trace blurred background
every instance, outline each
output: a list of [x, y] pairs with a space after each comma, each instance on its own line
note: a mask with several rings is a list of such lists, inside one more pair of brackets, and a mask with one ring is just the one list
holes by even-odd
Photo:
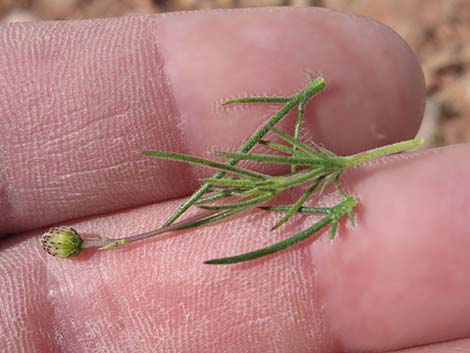
[[0, 0], [0, 22], [8, 22], [97, 18], [199, 9], [274, 6], [317, 6], [369, 16], [391, 27], [403, 37], [415, 51], [422, 65], [427, 85], [427, 100], [425, 116], [420, 133], [426, 139], [428, 146], [434, 146], [464, 142], [470, 142], [470, 0], [283, 0], [104, 0]]

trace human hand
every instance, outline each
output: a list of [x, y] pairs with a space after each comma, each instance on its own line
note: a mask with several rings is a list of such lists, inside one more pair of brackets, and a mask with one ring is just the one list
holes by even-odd
[[[57, 22], [8, 25], [0, 28], [0, 115], [4, 137], [0, 143], [0, 233], [17, 233], [0, 241], [1, 327], [0, 346], [9, 351], [72, 352], [82, 351], [187, 352], [325, 352], [381, 351], [469, 337], [470, 316], [469, 237], [468, 145], [451, 146], [408, 159], [356, 170], [345, 176], [346, 186], [361, 201], [356, 228], [343, 227], [335, 241], [321, 237], [270, 257], [235, 266], [206, 266], [204, 260], [254, 249], [292, 234], [310, 219], [303, 218], [276, 232], [268, 232], [275, 215], [260, 213], [142, 243], [73, 260], [61, 260], [46, 255], [38, 247], [38, 236], [48, 224], [66, 222], [81, 231], [112, 237], [134, 234], [159, 227], [184, 197], [197, 187], [199, 178], [210, 174], [199, 168], [142, 157], [142, 149], [181, 151], [201, 156], [212, 150], [234, 150], [270, 113], [264, 104], [232, 108], [218, 107], [223, 100], [246, 93], [250, 95], [291, 94], [304, 85], [305, 70], [327, 77], [326, 91], [311, 101], [306, 113], [306, 140], [319, 141], [342, 155], [412, 137], [419, 126], [424, 96], [422, 77], [413, 54], [391, 31], [371, 21], [318, 9], [288, 9], [284, 8], [153, 16], [77, 22]], [[421, 348], [422, 352], [457, 352], [470, 347], [469, 339]]]

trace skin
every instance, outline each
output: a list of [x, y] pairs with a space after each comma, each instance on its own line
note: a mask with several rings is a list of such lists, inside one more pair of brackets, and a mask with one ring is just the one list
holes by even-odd
[[[158, 228], [209, 171], [200, 168], [141, 156], [142, 149], [168, 150], [207, 156], [207, 151], [233, 150], [275, 110], [276, 106], [255, 105], [220, 108], [220, 102], [238, 95], [290, 95], [305, 85], [305, 72], [324, 75], [329, 85], [307, 108], [304, 141], [317, 141], [343, 155], [412, 137], [420, 124], [424, 97], [423, 77], [412, 51], [389, 29], [370, 20], [318, 9], [267, 9], [259, 10], [207, 12], [75, 22], [19, 24], [0, 26], [0, 116], [4, 138], [0, 142], [0, 233], [7, 236], [0, 243], [0, 345], [8, 351], [47, 352], [115, 351], [120, 352], [381, 352], [421, 346], [400, 352], [462, 352], [470, 349], [470, 279], [464, 270], [470, 266], [470, 226], [468, 145], [451, 146], [404, 158], [393, 158], [348, 172], [344, 179], [346, 188], [360, 199], [356, 227], [341, 225], [339, 238], [310, 240], [278, 254], [248, 263], [224, 267], [202, 265], [205, 259], [239, 253], [275, 242], [310, 224], [311, 219], [299, 217], [275, 232], [267, 232], [280, 215], [258, 211], [213, 226], [171, 234], [112, 251], [87, 252], [72, 261], [52, 258], [38, 248], [38, 236], [54, 223], [72, 225], [84, 235], [119, 237]], [[289, 121], [281, 126], [287, 130], [293, 126]]]

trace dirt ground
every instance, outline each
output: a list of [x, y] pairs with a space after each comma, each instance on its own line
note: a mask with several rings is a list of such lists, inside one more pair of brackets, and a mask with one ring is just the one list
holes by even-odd
[[376, 19], [388, 25], [400, 34], [416, 52], [421, 63], [426, 77], [428, 98], [424, 122], [420, 133], [425, 137], [429, 145], [442, 145], [463, 142], [470, 142], [470, 0], [289, 0], [285, 1], [275, 0], [126, 0], [0, 0], [0, 22], [31, 21], [51, 19], [72, 19], [106, 17], [207, 8], [221, 8], [267, 6], [321, 6], [368, 16]]

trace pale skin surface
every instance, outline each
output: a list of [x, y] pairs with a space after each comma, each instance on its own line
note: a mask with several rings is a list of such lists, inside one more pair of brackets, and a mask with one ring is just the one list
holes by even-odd
[[205, 156], [207, 151], [235, 149], [275, 108], [261, 105], [223, 109], [217, 104], [238, 95], [290, 95], [305, 85], [305, 71], [325, 76], [329, 87], [307, 108], [305, 141], [314, 140], [345, 154], [414, 136], [421, 118], [424, 93], [421, 73], [413, 54], [390, 30], [367, 20], [315, 9], [267, 9], [106, 20], [1, 26], [0, 31], [0, 115], [3, 137], [0, 142], [0, 234], [14, 233], [0, 242], [0, 346], [7, 351], [46, 352], [332, 352], [384, 351], [420, 345], [430, 345], [401, 352], [466, 352], [470, 350], [470, 280], [467, 270], [470, 266], [469, 145], [454, 146], [353, 171], [345, 179], [347, 189], [359, 198], [358, 225], [340, 228], [340, 237], [333, 242], [323, 237], [259, 261], [227, 267], [213, 267], [201, 264], [207, 259], [251, 250], [288, 236], [312, 220], [301, 218], [271, 234], [268, 230], [280, 215], [257, 212], [228, 222], [130, 246], [126, 249], [82, 255], [74, 261], [53, 258], [40, 251], [37, 237], [52, 223], [72, 225], [82, 233], [116, 237], [135, 234], [159, 227], [186, 195], [198, 186], [197, 178], [210, 174], [205, 170], [140, 156], [141, 149], [171, 150]]

